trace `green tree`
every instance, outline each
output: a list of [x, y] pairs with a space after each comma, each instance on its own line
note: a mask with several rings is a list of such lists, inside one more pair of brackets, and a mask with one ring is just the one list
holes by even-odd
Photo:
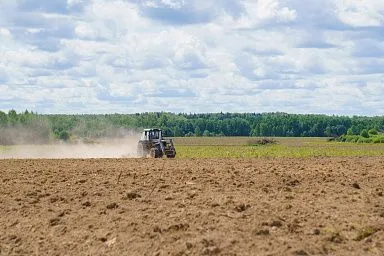
[[59, 135], [59, 139], [64, 141], [68, 141], [70, 137], [70, 134], [66, 131], [61, 131]]
[[345, 134], [347, 130], [345, 126], [343, 125], [336, 125], [336, 135], [340, 136], [341, 135]]
[[378, 135], [378, 131], [375, 129], [370, 129], [368, 132], [369, 135]]
[[360, 137], [361, 136], [365, 138], [369, 138], [369, 134], [367, 129], [363, 129], [360, 133]]
[[327, 126], [324, 132], [325, 136], [330, 137], [332, 136], [332, 131], [330, 126]]
[[8, 119], [10, 124], [12, 125], [16, 125], [18, 122], [18, 116], [16, 111], [14, 110], [10, 110], [8, 113]]
[[1, 111], [0, 112], [0, 127], [4, 127], [6, 126], [8, 122], [8, 118], [6, 114], [7, 113], [5, 113]]
[[199, 126], [196, 126], [195, 130], [194, 128], [194, 132], [195, 136], [201, 136], [202, 134], [200, 129]]

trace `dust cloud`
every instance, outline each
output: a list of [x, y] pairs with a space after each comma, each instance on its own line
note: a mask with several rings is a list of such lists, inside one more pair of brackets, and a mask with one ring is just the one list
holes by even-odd
[[42, 126], [37, 125], [29, 127], [24, 127], [20, 125], [4, 128], [0, 128], [0, 145], [18, 145], [29, 144], [33, 145], [38, 144], [47, 144], [51, 141], [50, 132], [48, 127]]
[[53, 159], [76, 158], [133, 158], [137, 157], [137, 143], [141, 135], [132, 133], [129, 135], [125, 135], [124, 137], [114, 138], [106, 138], [85, 142], [81, 140], [69, 143], [59, 142], [46, 144], [8, 145], [9, 146], [0, 145], [0, 159]]

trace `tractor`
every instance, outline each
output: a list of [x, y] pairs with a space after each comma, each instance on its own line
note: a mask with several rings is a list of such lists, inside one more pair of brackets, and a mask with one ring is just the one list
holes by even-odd
[[141, 137], [138, 143], [137, 150], [137, 155], [140, 157], [147, 157], [149, 156], [153, 158], [162, 158], [164, 155], [168, 158], [175, 158], [176, 152], [172, 139], [167, 139], [163, 138], [162, 134], [162, 130], [154, 128], [152, 129], [144, 129]]

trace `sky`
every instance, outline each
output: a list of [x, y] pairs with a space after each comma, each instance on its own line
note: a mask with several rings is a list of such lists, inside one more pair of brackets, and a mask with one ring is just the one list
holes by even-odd
[[30, 110], [40, 113], [129, 113], [166, 111], [180, 113], [235, 112], [274, 112], [326, 114], [331, 115], [384, 115], [384, 0], [142, 0], [0, 0], [0, 110], [5, 111], [12, 109], [19, 111]]

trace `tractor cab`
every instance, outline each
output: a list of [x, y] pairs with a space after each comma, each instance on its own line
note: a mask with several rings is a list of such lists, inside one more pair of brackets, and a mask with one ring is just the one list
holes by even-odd
[[162, 140], [162, 130], [158, 129], [145, 129], [142, 134], [141, 139], [141, 140], [146, 141], [158, 140]]

